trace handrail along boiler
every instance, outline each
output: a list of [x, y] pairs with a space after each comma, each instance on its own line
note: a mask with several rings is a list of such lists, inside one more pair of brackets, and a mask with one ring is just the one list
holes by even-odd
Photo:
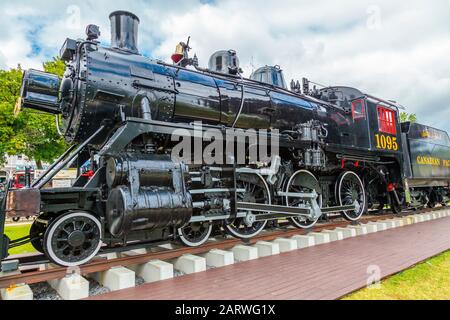
[[[242, 239], [254, 237], [270, 223], [275, 224], [279, 218], [287, 218], [298, 228], [310, 228], [322, 216], [332, 213], [340, 213], [348, 220], [357, 221], [369, 207], [390, 203], [393, 210], [399, 211], [403, 202], [404, 176], [402, 172], [403, 148], [397, 105], [365, 94], [356, 89], [344, 87], [331, 87], [310, 91], [306, 81], [302, 93], [298, 83], [287, 89], [280, 68], [267, 66], [258, 70], [248, 79], [242, 77], [236, 52], [232, 50], [219, 51], [211, 57], [208, 70], [198, 67], [198, 58], [188, 58], [189, 44], [180, 43], [173, 57], [174, 65], [140, 56], [137, 42], [139, 19], [133, 13], [117, 11], [110, 14], [112, 39], [110, 47], [102, 47], [97, 40], [100, 34], [98, 26], [88, 25], [86, 40], [66, 40], [59, 54], [67, 66], [63, 79], [34, 69], [24, 73], [21, 95], [21, 106], [55, 114], [58, 128], [71, 147], [28, 188], [8, 190], [5, 213], [9, 216], [38, 215], [27, 238], [11, 240], [3, 234], [0, 245], [1, 259], [7, 257], [7, 249], [30, 241], [36, 250], [44, 253], [52, 262], [65, 266], [74, 266], [89, 262], [100, 250], [126, 247], [132, 245], [150, 245], [161, 241], [176, 240], [190, 246], [202, 245], [213, 234], [225, 232]], [[223, 163], [188, 163], [170, 155], [177, 142], [170, 139], [174, 133], [190, 139], [198, 128], [196, 121], [202, 121], [201, 131], [213, 128], [223, 132], [239, 133], [244, 129], [265, 130], [279, 141], [279, 151], [267, 163], [247, 160], [243, 165], [225, 153]], [[80, 175], [72, 187], [47, 189], [45, 185], [63, 167], [75, 161], [79, 168], [90, 158], [93, 176]], [[249, 139], [245, 147], [252, 148]]]

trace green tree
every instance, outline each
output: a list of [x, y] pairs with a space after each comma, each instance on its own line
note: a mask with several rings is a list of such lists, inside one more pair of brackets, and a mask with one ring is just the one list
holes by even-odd
[[[42, 168], [42, 162], [51, 162], [65, 150], [66, 146], [63, 138], [57, 133], [56, 126], [55, 116], [50, 114], [30, 109], [22, 109], [18, 115], [14, 115], [14, 110], [19, 94], [22, 78], [23, 71], [19, 65], [18, 67], [7, 71], [0, 69], [0, 160], [4, 160], [5, 155], [25, 154], [29, 158], [35, 160], [38, 168]], [[51, 59], [53, 60], [44, 63], [43, 67], [45, 71], [62, 76], [65, 68], [63, 62], [56, 58]]]
[[45, 71], [49, 73], [55, 74], [62, 78], [63, 75], [65, 70], [65, 66], [64, 61], [60, 60], [62, 59], [56, 58], [55, 57], [50, 61], [44, 62], [43, 65]]
[[416, 114], [409, 114], [405, 112], [400, 112], [400, 118], [401, 122], [413, 122], [413, 123], [417, 122], [417, 118]]

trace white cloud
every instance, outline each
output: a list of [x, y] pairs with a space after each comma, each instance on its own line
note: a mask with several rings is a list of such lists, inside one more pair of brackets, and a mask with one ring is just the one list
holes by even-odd
[[[280, 64], [285, 72], [287, 79], [307, 77], [320, 83], [349, 85], [384, 98], [396, 100], [418, 115], [420, 121], [450, 130], [450, 30], [450, 2], [446, 0], [435, 0], [432, 5], [426, 1], [414, 0], [408, 2], [383, 0], [365, 1], [274, 1], [245, 1], [231, 0], [200, 4], [200, 0], [176, 1], [106, 1], [61, 1], [57, 4], [49, 0], [34, 1], [26, 0], [16, 4], [0, 4], [4, 16], [0, 24], [0, 67], [8, 66], [12, 67], [20, 63], [26, 67], [39, 67], [42, 61], [58, 53], [59, 48], [66, 37], [83, 37], [84, 26], [89, 23], [100, 24], [103, 42], [109, 43], [109, 12], [119, 9], [129, 10], [140, 16], [139, 46], [142, 52], [151, 52], [155, 57], [168, 60], [177, 42], [192, 36], [191, 45], [199, 57], [201, 65], [206, 65], [209, 57], [215, 50], [232, 48], [238, 51], [241, 63], [248, 76], [252, 69], [251, 60], [255, 67], [266, 64]], [[80, 13], [79, 19], [74, 19], [74, 2]], [[35, 44], [41, 46], [40, 51], [32, 53]]]

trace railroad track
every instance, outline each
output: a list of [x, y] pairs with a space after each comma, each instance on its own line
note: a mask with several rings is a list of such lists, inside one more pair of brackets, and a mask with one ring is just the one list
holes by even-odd
[[[309, 229], [301, 229], [284, 227], [271, 230], [264, 231], [259, 235], [247, 241], [243, 241], [235, 238], [216, 238], [214, 241], [210, 241], [199, 247], [182, 247], [171, 249], [164, 249], [159, 246], [152, 249], [155, 251], [142, 254], [133, 254], [125, 252], [120, 258], [109, 259], [102, 257], [97, 257], [91, 262], [77, 268], [79, 273], [83, 275], [107, 270], [111, 268], [120, 266], [124, 267], [142, 264], [154, 259], [163, 260], [169, 260], [177, 258], [185, 254], [200, 254], [205, 253], [213, 249], [218, 249], [227, 250], [239, 244], [253, 245], [258, 241], [271, 241], [279, 238], [283, 238], [306, 234], [310, 232], [317, 232], [327, 229], [332, 229], [338, 227], [343, 227], [353, 224], [348, 221], [343, 220], [321, 223]], [[64, 267], [55, 266], [51, 268], [42, 270], [36, 270], [37, 265], [32, 266], [42, 255], [23, 255], [15, 258], [20, 258], [28, 267], [22, 268], [22, 273], [18, 274], [6, 275], [0, 278], [0, 288], [7, 288], [19, 284], [34, 284], [63, 278], [68, 275], [68, 268]], [[446, 209], [445, 207], [430, 208], [414, 211], [404, 212], [398, 215], [392, 214], [387, 214], [367, 216], [359, 220], [356, 224], [373, 222], [408, 216], [413, 214], [426, 213]]]

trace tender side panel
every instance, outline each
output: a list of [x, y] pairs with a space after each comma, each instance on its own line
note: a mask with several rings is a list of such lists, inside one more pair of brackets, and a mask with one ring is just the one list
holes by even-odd
[[409, 148], [413, 179], [429, 179], [431, 178], [446, 179], [450, 180], [450, 140], [448, 135], [446, 132], [420, 124], [411, 124], [408, 135]]

